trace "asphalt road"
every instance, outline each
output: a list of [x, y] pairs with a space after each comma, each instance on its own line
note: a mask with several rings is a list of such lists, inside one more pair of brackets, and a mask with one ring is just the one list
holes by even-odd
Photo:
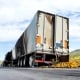
[[56, 69], [58, 68], [54, 69], [50, 68], [44, 68], [46, 69], [42, 68], [43, 69], [39, 68], [0, 68], [0, 80], [80, 80], [80, 69]]

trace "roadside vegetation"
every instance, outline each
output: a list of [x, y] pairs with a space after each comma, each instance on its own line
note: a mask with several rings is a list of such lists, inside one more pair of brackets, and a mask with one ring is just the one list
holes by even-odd
[[69, 61], [70, 62], [61, 62], [51, 66], [51, 67], [56, 68], [76, 68], [80, 67], [80, 49], [70, 52]]

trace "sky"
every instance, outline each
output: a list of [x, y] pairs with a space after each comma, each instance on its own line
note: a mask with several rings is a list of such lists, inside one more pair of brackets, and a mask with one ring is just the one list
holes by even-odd
[[0, 0], [0, 60], [4, 60], [5, 54], [12, 49], [13, 49], [16, 42], [20, 36], [24, 31], [30, 23], [34, 15], [37, 11], [38, 10], [40, 10], [48, 12], [54, 14], [56, 14], [70, 18], [69, 19], [69, 41], [70, 51], [77, 49], [80, 49], [80, 0]]

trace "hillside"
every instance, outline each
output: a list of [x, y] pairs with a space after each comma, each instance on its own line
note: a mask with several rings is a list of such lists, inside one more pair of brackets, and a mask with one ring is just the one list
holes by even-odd
[[80, 67], [80, 49], [76, 49], [78, 50], [75, 50], [71, 52], [70, 53], [70, 57], [69, 62], [70, 62], [74, 63], [73, 67], [76, 66], [76, 67]]
[[80, 49], [76, 49], [78, 50], [75, 50], [71, 52], [70, 53], [70, 60], [72, 60], [79, 59], [80, 61]]

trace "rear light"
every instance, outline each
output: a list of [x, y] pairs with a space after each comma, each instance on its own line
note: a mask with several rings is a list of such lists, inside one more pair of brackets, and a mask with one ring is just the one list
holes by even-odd
[[41, 60], [35, 60], [35, 62], [39, 63], [43, 63], [45, 61]]

